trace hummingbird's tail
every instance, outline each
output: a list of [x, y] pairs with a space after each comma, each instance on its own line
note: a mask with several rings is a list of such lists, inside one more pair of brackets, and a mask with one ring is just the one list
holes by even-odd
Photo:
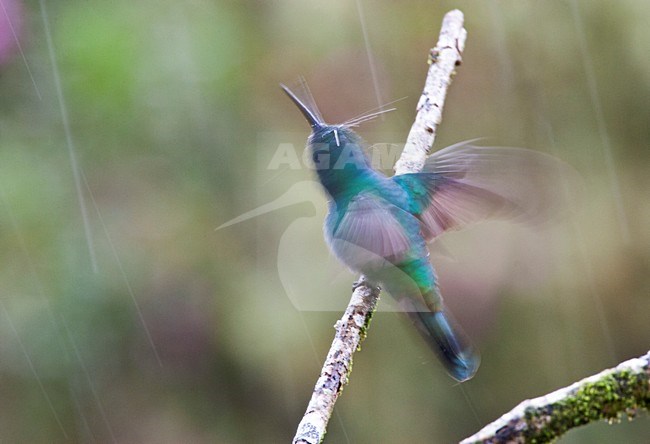
[[436, 312], [424, 311], [407, 311], [408, 316], [429, 345], [438, 356], [452, 377], [461, 382], [472, 378], [480, 365], [480, 356], [460, 327], [445, 309]]

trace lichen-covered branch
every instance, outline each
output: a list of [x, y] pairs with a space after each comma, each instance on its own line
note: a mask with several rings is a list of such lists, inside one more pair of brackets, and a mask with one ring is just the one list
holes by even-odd
[[[293, 444], [318, 444], [323, 440], [336, 401], [348, 381], [352, 366], [353, 353], [358, 349], [364, 337], [379, 298], [379, 289], [371, 286], [361, 277], [353, 293], [351, 301], [342, 318], [335, 326], [336, 334], [316, 384], [310, 401], [293, 440]], [[464, 17], [461, 11], [454, 10], [447, 13], [443, 20], [438, 43], [431, 51], [429, 58], [430, 66], [422, 95], [418, 103], [416, 117], [402, 154], [395, 166], [396, 175], [419, 172], [435, 138], [438, 125], [440, 123], [445, 97], [455, 69], [460, 63], [467, 33], [463, 26]]]
[[335, 325], [336, 333], [305, 414], [298, 428], [293, 443], [302, 443], [316, 444], [322, 441], [337, 398], [347, 382], [351, 371], [353, 354], [359, 347], [365, 335], [379, 298], [379, 288], [373, 287], [361, 279], [357, 284], [349, 304], [342, 318]]
[[397, 175], [420, 171], [433, 144], [437, 133], [437, 129], [442, 119], [442, 113], [447, 92], [452, 80], [456, 67], [461, 64], [467, 33], [463, 26], [464, 18], [463, 13], [458, 10], [452, 10], [445, 15], [437, 45], [430, 51], [429, 60], [430, 65], [423, 92], [417, 105], [417, 115], [410, 131], [403, 151], [394, 168]]
[[650, 351], [644, 356], [626, 361], [617, 366], [563, 388], [544, 396], [522, 402], [517, 407], [472, 436], [463, 440], [460, 444], [489, 443], [544, 443], [553, 441], [572, 428], [601, 420], [616, 421], [624, 414], [631, 418], [635, 416], [639, 410], [650, 410]]

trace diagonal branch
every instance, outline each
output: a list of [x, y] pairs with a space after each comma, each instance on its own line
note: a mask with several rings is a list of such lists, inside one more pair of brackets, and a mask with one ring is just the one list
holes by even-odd
[[474, 435], [462, 441], [461, 444], [492, 444], [508, 442], [534, 442], [543, 443], [553, 441], [572, 428], [600, 420], [616, 421], [624, 414], [631, 418], [641, 409], [650, 410], [650, 351], [644, 356], [626, 361], [617, 366], [541, 397], [524, 401], [515, 408], [484, 428]]
[[[364, 338], [379, 298], [379, 288], [372, 288], [362, 275], [355, 287], [350, 303], [343, 316], [335, 325], [336, 334], [316, 384], [305, 414], [300, 423], [293, 441], [294, 444], [316, 444], [322, 442], [336, 401], [348, 381], [352, 366], [353, 355]], [[422, 95], [418, 103], [415, 121], [408, 136], [406, 145], [395, 167], [396, 174], [415, 173], [421, 169], [428, 153], [434, 142], [441, 116], [447, 91], [455, 71], [456, 66], [460, 65], [467, 33], [463, 26], [464, 16], [460, 10], [452, 10], [445, 15], [437, 44], [431, 51], [429, 57], [430, 66]]]
[[415, 120], [409, 133], [405, 147], [394, 169], [397, 174], [415, 173], [420, 171], [433, 144], [437, 133], [438, 126], [441, 122], [443, 109], [447, 92], [455, 73], [455, 68], [462, 63], [462, 53], [464, 49], [467, 32], [463, 26], [464, 16], [460, 10], [452, 10], [444, 16], [438, 43], [430, 52], [428, 61], [430, 65], [423, 92], [417, 105], [417, 112]]

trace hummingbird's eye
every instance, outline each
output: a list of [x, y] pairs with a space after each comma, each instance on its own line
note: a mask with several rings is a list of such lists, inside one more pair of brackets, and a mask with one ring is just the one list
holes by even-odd
[[320, 142], [329, 144], [330, 142], [331, 144], [332, 139], [334, 140], [337, 146], [340, 146], [340, 140], [338, 128], [333, 128], [326, 130], [322, 135], [319, 139], [320, 140], [313, 140], [316, 142]]

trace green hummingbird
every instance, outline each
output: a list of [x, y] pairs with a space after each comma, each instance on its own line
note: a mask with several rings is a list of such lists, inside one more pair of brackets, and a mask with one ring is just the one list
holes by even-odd
[[429, 156], [421, 172], [389, 177], [374, 169], [364, 151], [365, 143], [351, 128], [380, 114], [375, 113], [336, 125], [326, 124], [312, 99], [309, 106], [288, 88], [281, 84], [282, 89], [299, 109], [311, 127], [308, 145], [318, 178], [328, 196], [328, 212], [324, 225], [325, 240], [332, 253], [352, 271], [365, 275], [370, 282], [381, 285], [393, 297], [440, 359], [451, 376], [458, 381], [468, 380], [476, 373], [480, 362], [479, 354], [444, 304], [435, 271], [429, 259], [427, 244], [442, 234], [488, 218], [498, 218], [519, 221], [536, 221], [544, 218], [562, 203], [562, 194], [549, 188], [568, 169], [567, 165], [551, 156], [525, 149], [475, 146], [469, 141], [447, 147]]

